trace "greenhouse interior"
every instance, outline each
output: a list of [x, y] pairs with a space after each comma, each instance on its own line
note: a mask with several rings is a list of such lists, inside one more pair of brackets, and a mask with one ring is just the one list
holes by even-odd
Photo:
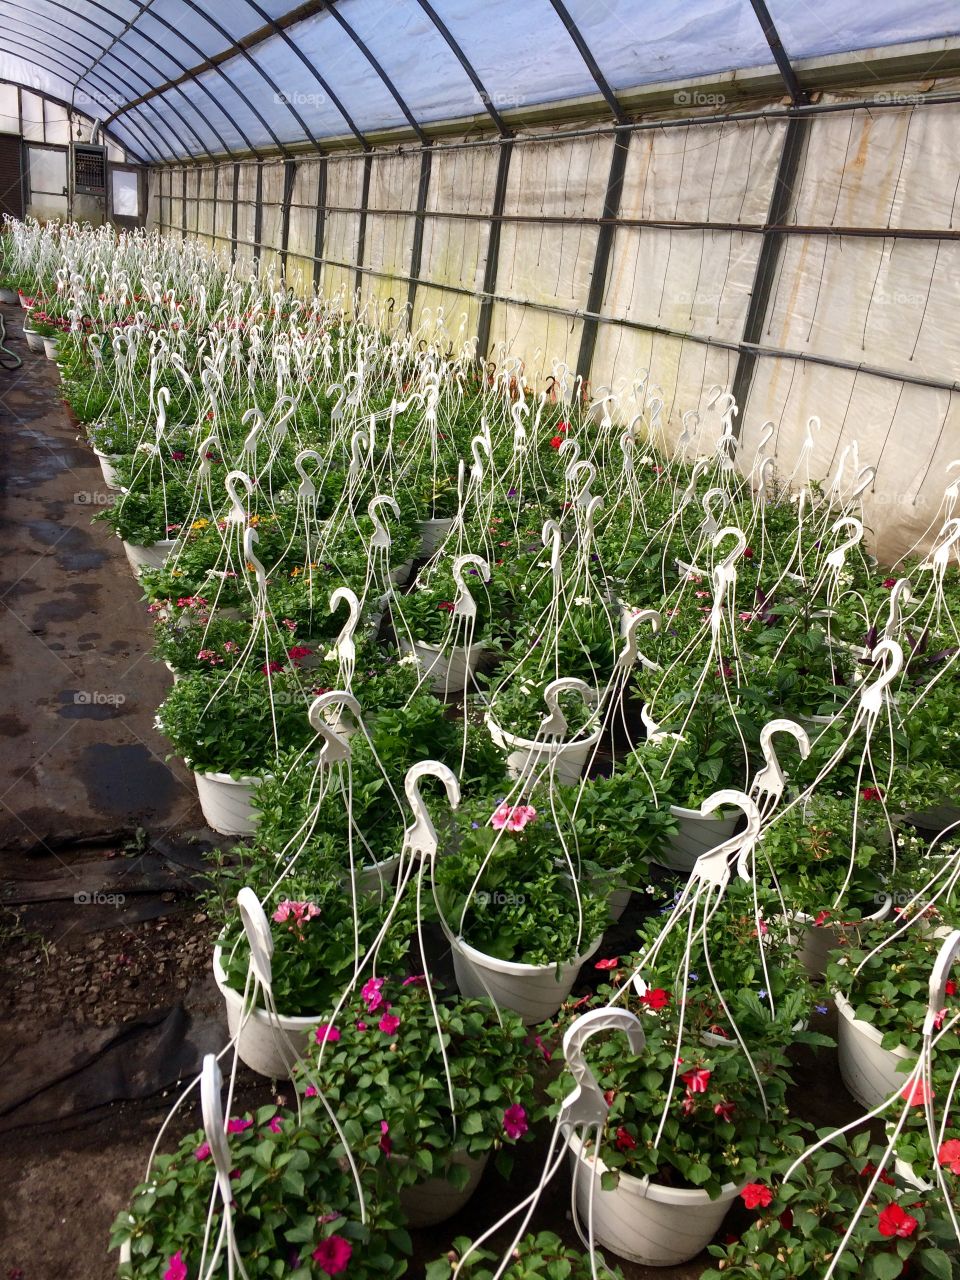
[[952, 0], [608, 0], [0, 0], [0, 497], [3, 533], [0, 742], [1, 1280], [795, 1280], [960, 1280], [960, 395], [960, 31]]

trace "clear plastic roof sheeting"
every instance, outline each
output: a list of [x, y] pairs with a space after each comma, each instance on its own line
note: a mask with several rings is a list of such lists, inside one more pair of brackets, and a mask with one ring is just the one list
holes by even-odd
[[[431, 123], [594, 95], [606, 87], [616, 93], [670, 81], [773, 65], [773, 55], [751, 0], [496, 0], [317, 0], [296, 6], [282, 0], [62, 0], [0, 1], [0, 78], [37, 90], [103, 119], [110, 131], [145, 161], [258, 152], [352, 135], [357, 138], [393, 127], [427, 128]], [[874, 0], [868, 5], [836, 0], [799, 4], [794, 0], [766, 0], [788, 59], [799, 60], [956, 35], [960, 29], [957, 0]]]

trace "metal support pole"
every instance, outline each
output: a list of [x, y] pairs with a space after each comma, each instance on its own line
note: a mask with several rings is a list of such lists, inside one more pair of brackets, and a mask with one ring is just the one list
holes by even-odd
[[[777, 268], [785, 241], [784, 232], [774, 229], [786, 221], [792, 198], [810, 122], [803, 118], [791, 118], [785, 126], [784, 139], [772, 193], [766, 227], [763, 232], [742, 339], [744, 344], [759, 344], [761, 339]], [[739, 435], [742, 428], [746, 405], [756, 366], [756, 353], [740, 349], [732, 390], [739, 412], [734, 428], [734, 434]]]
[[620, 206], [630, 139], [630, 133], [619, 133], [615, 137], [602, 214], [603, 220], [598, 233], [594, 262], [585, 309], [587, 313], [584, 319], [576, 369], [584, 387], [588, 384], [592, 365], [598, 330], [598, 316], [601, 310]]
[[255, 212], [253, 241], [256, 247], [255, 252], [257, 264], [257, 276], [260, 276], [262, 260], [262, 216], [263, 212], [262, 201], [263, 173], [263, 162], [258, 162], [257, 167], [255, 198]]
[[495, 292], [497, 279], [502, 216], [505, 205], [506, 193], [510, 162], [514, 144], [511, 138], [500, 140], [500, 146], [487, 253], [484, 272], [483, 293], [480, 303], [477, 336], [477, 354], [482, 360], [486, 355], [490, 339], [493, 300], [491, 295]]
[[290, 225], [291, 204], [296, 174], [296, 161], [290, 160], [284, 162], [284, 177], [281, 213], [281, 278], [285, 283], [287, 265]]
[[313, 288], [316, 292], [320, 277], [324, 245], [325, 219], [325, 212], [327, 192], [327, 159], [323, 157], [319, 160], [318, 169], [318, 185], [316, 207], [313, 274]]
[[372, 153], [368, 152], [363, 155], [363, 172], [361, 198], [359, 216], [355, 286], [355, 293], [360, 291], [362, 283], [362, 269], [364, 260], [368, 204], [373, 158]]
[[432, 152], [427, 148], [422, 152], [412, 246], [407, 299], [408, 323], [412, 329], [416, 288], [421, 266], [424, 230], [425, 214], [432, 163]]
[[231, 262], [235, 263], [237, 254], [238, 232], [238, 208], [240, 164], [236, 162], [233, 166], [232, 195], [231, 240]]

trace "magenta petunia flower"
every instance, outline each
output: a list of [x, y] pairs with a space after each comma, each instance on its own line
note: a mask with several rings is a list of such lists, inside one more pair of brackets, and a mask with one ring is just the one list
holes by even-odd
[[196, 1148], [194, 1154], [197, 1161], [203, 1161], [209, 1158], [211, 1153], [211, 1149], [209, 1143], [204, 1141]]
[[188, 1274], [187, 1267], [182, 1255], [182, 1251], [179, 1250], [169, 1258], [167, 1268], [163, 1274], [163, 1280], [187, 1280]]
[[278, 1116], [274, 1116], [270, 1121], [268, 1127], [271, 1132], [275, 1134], [282, 1131], [282, 1119]]
[[513, 1104], [505, 1110], [503, 1120], [504, 1131], [510, 1140], [518, 1140], [529, 1130], [525, 1110], [521, 1104]]
[[381, 990], [384, 984], [384, 978], [370, 978], [361, 989], [361, 997], [366, 1005], [368, 1012], [373, 1013], [384, 1004], [384, 1000]]
[[345, 1271], [352, 1255], [352, 1246], [343, 1236], [333, 1235], [320, 1242], [312, 1254], [312, 1258], [318, 1265], [321, 1271], [330, 1276], [338, 1275]]
[[388, 1035], [394, 1035], [397, 1031], [400, 1025], [400, 1020], [398, 1016], [388, 1013], [384, 1013], [378, 1025], [380, 1031]]
[[253, 1125], [253, 1120], [247, 1118], [233, 1117], [228, 1120], [227, 1129], [227, 1133], [234, 1134], [243, 1132]]
[[315, 1034], [315, 1039], [317, 1044], [322, 1044], [327, 1042], [334, 1043], [340, 1040], [341, 1036], [340, 1030], [335, 1026], [328, 1023], [324, 1023], [317, 1027]]

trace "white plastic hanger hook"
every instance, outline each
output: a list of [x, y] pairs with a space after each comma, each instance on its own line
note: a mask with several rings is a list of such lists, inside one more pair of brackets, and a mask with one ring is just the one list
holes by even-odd
[[904, 663], [903, 649], [896, 640], [884, 638], [874, 647], [872, 655], [873, 661], [882, 663], [882, 672], [873, 682], [863, 685], [860, 701], [860, 712], [879, 716], [888, 695], [887, 690], [902, 670]]
[[761, 816], [755, 801], [744, 792], [734, 789], [724, 789], [714, 793], [701, 803], [700, 812], [703, 817], [709, 816], [724, 806], [732, 806], [740, 809], [747, 820], [746, 830], [731, 837], [701, 855], [696, 861], [690, 876], [723, 889], [728, 882], [731, 874], [732, 855], [738, 855], [738, 871], [745, 878], [746, 861], [755, 845], [761, 829]]
[[960, 955], [960, 930], [953, 930], [943, 941], [931, 971], [928, 989], [928, 1006], [923, 1025], [923, 1036], [932, 1036], [946, 1003], [946, 983], [953, 967]]
[[617, 660], [617, 666], [624, 668], [633, 666], [639, 661], [641, 665], [650, 670], [659, 670], [659, 664], [648, 659], [639, 652], [636, 633], [639, 626], [649, 622], [655, 635], [660, 631], [662, 624], [662, 616], [658, 610], [649, 608], [626, 615], [622, 625], [622, 632], [625, 644]]
[[347, 620], [340, 632], [334, 646], [341, 661], [354, 664], [356, 656], [356, 648], [354, 638], [355, 631], [359, 621], [361, 610], [359, 599], [354, 591], [345, 585], [334, 589], [329, 598], [329, 613], [333, 614], [342, 602], [347, 602], [349, 611]]
[[381, 508], [385, 507], [391, 510], [396, 519], [400, 519], [400, 509], [396, 500], [391, 495], [379, 494], [372, 498], [367, 505], [367, 513], [374, 526], [374, 531], [369, 546], [387, 551], [391, 550], [392, 538], [380, 515]]
[[230, 524], [246, 524], [248, 519], [248, 512], [241, 503], [237, 490], [237, 484], [242, 485], [245, 489], [248, 500], [252, 495], [254, 490], [254, 484], [252, 480], [244, 471], [234, 470], [228, 473], [224, 480], [224, 486], [231, 503], [231, 509], [226, 518], [226, 522]]
[[294, 457], [294, 467], [300, 477], [300, 482], [297, 492], [299, 498], [305, 502], [313, 502], [316, 497], [316, 487], [312, 478], [306, 471], [303, 464], [308, 459], [316, 462], [318, 466], [323, 465], [321, 455], [315, 450], [306, 447]]
[[597, 692], [584, 681], [575, 677], [561, 677], [550, 682], [544, 689], [544, 701], [548, 709], [548, 714], [541, 723], [538, 735], [563, 736], [567, 729], [567, 721], [558, 701], [562, 694], [573, 692], [577, 693], [588, 708], [594, 708], [598, 705], [599, 699]]
[[336, 762], [348, 760], [351, 755], [351, 747], [349, 742], [342, 738], [328, 722], [324, 714], [331, 707], [345, 708], [351, 711], [359, 723], [362, 716], [362, 709], [356, 698], [350, 692], [333, 690], [322, 694], [316, 697], [309, 708], [308, 717], [310, 725], [323, 741], [323, 746], [318, 755], [318, 761], [323, 766], [329, 766]]
[[265, 596], [267, 584], [266, 571], [264, 566], [255, 553], [254, 548], [259, 542], [259, 536], [255, 528], [249, 526], [244, 530], [243, 539], [243, 548], [245, 560], [255, 573], [259, 592], [261, 597]]
[[404, 832], [404, 849], [417, 856], [431, 858], [436, 854], [439, 840], [436, 829], [420, 792], [420, 782], [425, 777], [433, 777], [443, 784], [450, 807], [455, 810], [460, 802], [460, 786], [457, 778], [450, 768], [441, 762], [428, 760], [419, 762], [408, 769], [404, 780], [404, 791], [414, 819]]
[[217, 1185], [224, 1203], [225, 1212], [229, 1212], [229, 1208], [233, 1195], [230, 1177], [232, 1161], [226, 1135], [222, 1104], [222, 1078], [216, 1055], [208, 1054], [204, 1057], [200, 1081], [201, 1114], [206, 1139], [215, 1167]]
[[470, 553], [454, 558], [451, 568], [452, 575], [458, 590], [453, 603], [453, 615], [474, 621], [477, 614], [477, 605], [464, 579], [464, 568], [473, 564], [485, 582], [489, 576], [490, 571], [487, 561], [478, 555]]
[[610, 1031], [622, 1032], [626, 1036], [631, 1052], [638, 1056], [645, 1048], [645, 1037], [642, 1026], [636, 1015], [625, 1009], [608, 1007], [591, 1010], [578, 1017], [568, 1028], [563, 1037], [562, 1048], [567, 1066], [576, 1083], [574, 1089], [563, 1099], [557, 1121], [559, 1125], [569, 1130], [581, 1126], [601, 1125], [605, 1120], [609, 1107], [591, 1069], [584, 1058], [584, 1048], [588, 1039], [599, 1032]]
[[832, 568], [838, 571], [842, 569], [845, 562], [846, 553], [859, 543], [863, 535], [863, 526], [861, 521], [850, 515], [839, 519], [831, 526], [830, 533], [836, 533], [845, 529], [850, 532], [850, 536], [826, 556], [825, 563]]
[[272, 987], [272, 957], [274, 950], [274, 942], [270, 925], [259, 899], [253, 889], [245, 885], [239, 892], [237, 898], [237, 906], [250, 951], [250, 964], [255, 976], [265, 990], [269, 992]]
[[756, 773], [750, 786], [750, 796], [759, 805], [763, 804], [765, 813], [780, 803], [786, 783], [786, 779], [773, 742], [774, 734], [785, 733], [791, 735], [797, 742], [801, 760], [806, 760], [810, 754], [811, 746], [807, 732], [798, 723], [786, 718], [779, 718], [767, 722], [762, 728], [760, 734], [760, 744], [765, 763]]

